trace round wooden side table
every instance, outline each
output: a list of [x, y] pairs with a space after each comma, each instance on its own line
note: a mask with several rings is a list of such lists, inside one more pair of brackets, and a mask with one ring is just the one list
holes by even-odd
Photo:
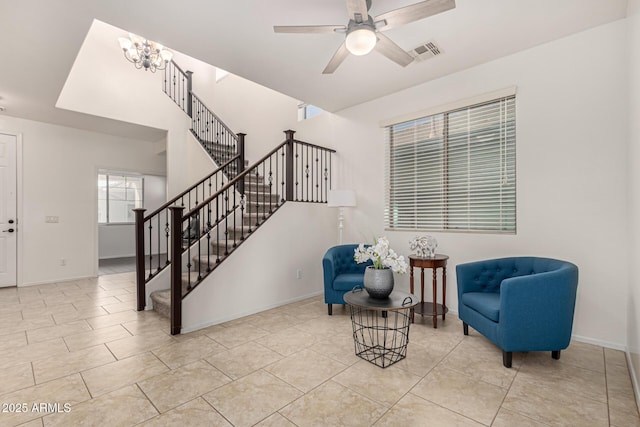
[[[448, 311], [446, 304], [446, 265], [449, 257], [443, 254], [436, 254], [434, 258], [424, 257], [420, 257], [413, 255], [409, 256], [410, 264], [410, 293], [414, 294], [414, 275], [413, 268], [421, 268], [421, 290], [420, 303], [415, 307], [414, 311], [419, 314], [433, 317], [433, 327], [437, 329], [437, 319], [438, 315], [442, 315], [442, 320], [445, 321], [445, 315]], [[424, 302], [424, 268], [432, 268], [432, 284], [433, 302]], [[442, 267], [442, 304], [437, 304], [437, 269]]]

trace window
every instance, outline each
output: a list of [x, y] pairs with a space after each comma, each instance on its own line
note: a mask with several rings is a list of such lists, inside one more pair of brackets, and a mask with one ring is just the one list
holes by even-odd
[[300, 103], [298, 106], [298, 121], [302, 121], [316, 116], [323, 112], [322, 109], [313, 105], [304, 103]]
[[117, 173], [103, 172], [98, 173], [98, 221], [100, 224], [127, 223], [132, 223], [136, 220], [131, 209], [143, 207], [143, 176], [127, 175]]
[[515, 172], [515, 96], [507, 96], [487, 102], [456, 109], [410, 121], [390, 125], [386, 127], [388, 147], [387, 154], [387, 194], [385, 220], [388, 228], [400, 230], [471, 231], [515, 233], [516, 228], [515, 207], [516, 197]]

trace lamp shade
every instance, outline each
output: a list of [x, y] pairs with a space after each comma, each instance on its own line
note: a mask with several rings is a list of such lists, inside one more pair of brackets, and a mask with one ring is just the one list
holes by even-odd
[[352, 207], [356, 206], [356, 196], [354, 190], [329, 190], [327, 197], [327, 203], [329, 207]]

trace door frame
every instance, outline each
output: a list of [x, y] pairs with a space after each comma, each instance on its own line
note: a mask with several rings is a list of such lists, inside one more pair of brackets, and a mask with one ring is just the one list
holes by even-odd
[[22, 255], [23, 241], [23, 219], [22, 215], [23, 209], [23, 138], [22, 133], [8, 130], [0, 129], [0, 134], [12, 136], [16, 137], [16, 223], [18, 232], [16, 238], [16, 286], [18, 287], [22, 286], [23, 280], [23, 259]]

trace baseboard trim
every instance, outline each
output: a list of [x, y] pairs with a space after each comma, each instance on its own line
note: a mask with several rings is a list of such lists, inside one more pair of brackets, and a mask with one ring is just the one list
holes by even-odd
[[573, 334], [572, 336], [572, 340], [585, 343], [590, 344], [596, 345], [612, 349], [619, 350], [626, 352], [627, 350], [626, 346], [616, 343], [601, 340], [582, 336]]
[[218, 324], [238, 319], [247, 316], [258, 313], [278, 307], [289, 304], [320, 295], [324, 294], [324, 290], [321, 290], [276, 303], [254, 310], [239, 313], [229, 316], [220, 318], [213, 321], [201, 324], [182, 327], [181, 334], [192, 332], [201, 329]]
[[92, 275], [88, 276], [81, 276], [69, 278], [65, 278], [51, 281], [52, 280], [39, 282], [22, 283], [19, 287], [25, 287], [50, 284], [70, 282], [72, 281], [90, 279], [94, 279], [98, 276]]
[[631, 359], [631, 355], [629, 351], [625, 351], [626, 359], [629, 372], [631, 379], [635, 397], [637, 409], [640, 413], [640, 385], [638, 382], [637, 372], [635, 372], [635, 369]]

